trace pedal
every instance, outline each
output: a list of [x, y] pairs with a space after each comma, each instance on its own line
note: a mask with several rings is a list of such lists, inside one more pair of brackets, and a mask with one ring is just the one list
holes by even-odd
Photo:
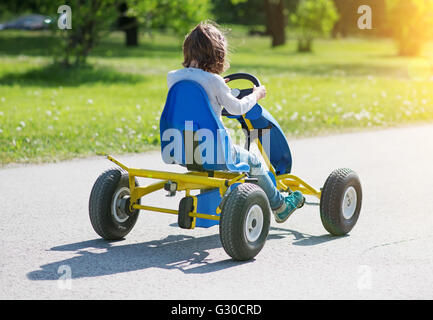
[[297, 206], [298, 209], [303, 207], [306, 201], [306, 199], [307, 198], [303, 197], [303, 201]]

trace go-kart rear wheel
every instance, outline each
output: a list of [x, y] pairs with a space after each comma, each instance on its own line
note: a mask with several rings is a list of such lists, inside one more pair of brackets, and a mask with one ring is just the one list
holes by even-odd
[[229, 255], [235, 260], [249, 260], [253, 258], [260, 252], [264, 245], [269, 231], [270, 223], [270, 206], [266, 195], [260, 187], [254, 184], [244, 183], [232, 190], [222, 205], [221, 215], [219, 227], [221, 242], [225, 251]]
[[360, 213], [362, 200], [362, 190], [359, 178], [357, 174], [353, 170], [345, 168], [341, 168], [333, 171], [329, 176], [326, 181], [321, 194], [320, 211], [322, 223], [326, 230], [333, 235], [341, 236], [347, 234], [355, 225], [358, 219]]
[[[128, 174], [121, 169], [115, 168], [104, 172], [99, 176], [94, 185], [91, 192], [89, 202], [89, 215], [92, 226], [96, 233], [105, 239], [110, 240], [116, 240], [124, 238], [131, 230], [134, 226], [137, 220], [139, 210], [129, 211], [129, 200], [130, 192]], [[135, 181], [137, 186], [137, 181]]]

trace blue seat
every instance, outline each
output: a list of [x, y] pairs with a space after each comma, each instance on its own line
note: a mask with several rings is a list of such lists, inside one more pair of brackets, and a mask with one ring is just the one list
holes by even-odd
[[221, 122], [214, 113], [205, 90], [196, 82], [188, 80], [182, 80], [173, 85], [168, 94], [164, 109], [161, 116], [160, 123], [160, 127], [161, 149], [163, 161], [170, 164], [174, 163], [186, 166], [188, 170], [201, 171], [214, 171], [249, 172], [249, 165], [246, 163], [234, 163], [231, 156], [231, 141], [226, 130]]

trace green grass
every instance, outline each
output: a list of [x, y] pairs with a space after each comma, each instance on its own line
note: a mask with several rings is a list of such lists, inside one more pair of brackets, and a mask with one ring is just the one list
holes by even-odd
[[[37, 33], [2, 31], [0, 35], [0, 163], [51, 161], [104, 153], [140, 152], [159, 147], [159, 117], [167, 95], [166, 72], [181, 67], [182, 56], [180, 40], [168, 35], [158, 34], [151, 38], [142, 37], [140, 46], [132, 49], [124, 47], [122, 34], [113, 34], [102, 42], [93, 52], [89, 60], [91, 67], [65, 70], [51, 64], [50, 49], [56, 44], [49, 34]], [[291, 41], [284, 47], [271, 50], [268, 38], [248, 37], [240, 31], [234, 31], [229, 39], [232, 51], [230, 69], [227, 73], [242, 71], [257, 75], [268, 89], [268, 96], [261, 104], [271, 112], [289, 136], [306, 136], [376, 127], [382, 127], [433, 120], [432, 46], [427, 47], [422, 58], [401, 58], [396, 56], [392, 41], [367, 39], [321, 40], [315, 43], [315, 52], [311, 54], [299, 54], [295, 52], [295, 43]], [[234, 121], [224, 121], [228, 126], [235, 127]]]

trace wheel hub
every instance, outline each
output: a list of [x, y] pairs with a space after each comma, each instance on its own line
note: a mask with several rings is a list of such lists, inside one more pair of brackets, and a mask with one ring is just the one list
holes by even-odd
[[113, 197], [111, 212], [113, 217], [118, 223], [122, 223], [126, 221], [129, 217], [130, 212], [129, 211], [130, 196], [130, 192], [129, 188], [125, 187], [123, 187], [116, 191], [116, 192]]
[[356, 209], [357, 203], [357, 194], [355, 189], [352, 185], [346, 189], [346, 190], [343, 197], [342, 208], [343, 217], [346, 219], [350, 219], [354, 214]]
[[256, 204], [249, 209], [249, 210], [246, 217], [245, 228], [245, 235], [248, 241], [251, 242], [255, 242], [260, 236], [263, 228], [264, 220], [263, 216], [263, 212], [260, 206]]

